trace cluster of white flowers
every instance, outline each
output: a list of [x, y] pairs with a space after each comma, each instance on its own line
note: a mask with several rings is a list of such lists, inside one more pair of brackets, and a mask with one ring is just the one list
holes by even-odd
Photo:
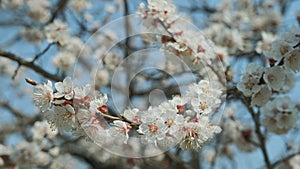
[[21, 7], [24, 3], [24, 0], [4, 0], [2, 1], [1, 2], [1, 7], [7, 8], [8, 7], [14, 9], [20, 8], [20, 5]]
[[29, 131], [31, 131], [28, 137], [33, 140], [30, 142], [23, 140], [19, 142], [14, 145], [4, 145], [0, 144], [0, 168], [9, 168], [13, 167], [14, 168], [45, 168], [51, 164], [53, 159], [57, 156], [59, 152], [59, 148], [54, 141], [54, 139], [57, 133], [56, 131], [50, 131], [49, 124], [45, 121], [36, 121]]
[[212, 41], [216, 43], [216, 45], [223, 47], [225, 47], [228, 49], [228, 53], [235, 53], [239, 51], [243, 51], [245, 47], [244, 35], [239, 31], [236, 29], [230, 29], [225, 26], [221, 24], [215, 23], [217, 24], [214, 24], [210, 27], [203, 31], [206, 33], [204, 34], [211, 38]]
[[299, 72], [300, 70], [300, 47], [299, 43], [300, 39], [300, 28], [295, 26], [291, 28], [290, 32], [282, 33], [284, 34], [280, 35], [278, 39], [272, 43], [272, 47], [271, 50], [265, 51], [264, 53], [269, 60], [272, 60], [273, 64], [283, 65], [282, 66], [287, 69], [295, 72]]
[[264, 51], [271, 50], [272, 44], [272, 43], [276, 38], [276, 36], [270, 33], [264, 32], [262, 32], [261, 35], [262, 36], [262, 40], [258, 42], [257, 43], [255, 50], [256, 52], [260, 54]]
[[[221, 135], [221, 141], [223, 146], [225, 147], [229, 147], [229, 145], [236, 145], [239, 150], [246, 152], [251, 152], [257, 149], [257, 146], [254, 144], [259, 142], [257, 136], [253, 127], [253, 125], [248, 124], [244, 124], [241, 120], [237, 119], [236, 118], [234, 113], [237, 109], [232, 107], [227, 107], [224, 114], [224, 119], [221, 124], [223, 131]], [[229, 152], [225, 152], [224, 155], [231, 156], [232, 156], [232, 153], [226, 154]]]
[[67, 72], [65, 71], [70, 71], [72, 70], [74, 65], [76, 61], [76, 60], [75, 56], [71, 53], [66, 51], [60, 51], [62, 52], [58, 52], [54, 57], [52, 61], [53, 65], [57, 68], [61, 68], [62, 71]]
[[63, 45], [67, 44], [69, 39], [70, 35], [69, 29], [67, 24], [60, 20], [54, 20], [54, 21], [46, 26], [45, 29], [44, 29], [47, 40], [51, 43], [53, 42], [57, 42], [61, 45]]
[[41, 167], [46, 166], [50, 163], [51, 159], [51, 158], [50, 154], [47, 153], [42, 151], [42, 147], [40, 146], [35, 142], [29, 142], [23, 141], [25, 142], [22, 142], [15, 147], [14, 150], [10, 156], [10, 160], [11, 160], [16, 164], [25, 168], [31, 168], [35, 166], [37, 167]]
[[242, 82], [237, 84], [237, 88], [247, 97], [252, 97], [251, 106], [262, 106], [266, 104], [272, 95], [272, 91], [277, 92], [286, 92], [290, 90], [294, 86], [296, 78], [293, 72], [298, 72], [300, 69], [300, 51], [299, 46], [300, 38], [297, 36], [300, 35], [300, 29], [294, 27], [291, 32], [282, 34], [277, 40], [273, 42], [271, 46], [267, 47], [268, 51], [263, 51], [267, 58], [269, 62], [270, 67], [266, 67], [259, 66], [254, 63], [250, 63], [247, 68], [245, 73], [242, 78]]
[[[150, 14], [154, 19], [157, 19], [158, 19], [167, 23], [170, 23], [174, 21], [174, 17], [176, 9], [176, 6], [169, 0], [160, 0], [162, 1], [156, 0], [148, 0], [148, 7], [147, 5], [148, 10], [146, 10], [146, 7], [144, 3], [139, 4], [139, 8], [137, 13], [142, 17], [146, 19]], [[157, 21], [159, 20], [155, 20]]]
[[[208, 20], [209, 22], [208, 27], [204, 31], [205, 33], [217, 46], [226, 47], [230, 55], [234, 56], [241, 53], [247, 53], [256, 50], [257, 53], [261, 53], [262, 51], [268, 49], [274, 37], [274, 36], [268, 32], [274, 32], [280, 25], [281, 19], [282, 21], [282, 16], [279, 11], [275, 7], [279, 3], [275, 1], [270, 2], [268, 1], [264, 1], [258, 10], [254, 2], [246, 1], [238, 1], [237, 4], [233, 3], [229, 1], [223, 1], [218, 4], [216, 10], [218, 11], [211, 14]], [[256, 45], [257, 46], [253, 45], [253, 39], [259, 40]]]
[[[11, 8], [16, 10], [21, 8], [25, 6], [26, 12], [29, 17], [34, 21], [44, 23], [48, 21], [50, 17], [50, 13], [49, 9], [51, 5], [50, 1], [48, 0], [5, 0], [1, 2], [1, 6], [5, 8]], [[23, 9], [24, 11], [24, 8]]]
[[254, 105], [260, 106], [264, 105], [269, 99], [271, 96], [271, 89], [265, 84], [260, 82], [263, 74], [264, 69], [256, 64], [254, 63], [250, 63], [247, 67], [246, 72], [243, 76], [242, 78], [242, 82], [238, 83], [237, 86], [238, 90], [239, 90], [247, 97], [251, 97], [252, 101], [251, 102], [251, 106], [256, 106]]
[[[200, 59], [203, 63], [211, 63], [211, 59], [220, 59], [216, 57], [220, 56], [214, 51], [212, 42], [208, 39], [198, 30], [191, 28], [191, 25], [188, 25], [188, 18], [183, 16], [179, 16], [176, 12], [176, 8], [172, 2], [168, 0], [161, 1], [157, 0], [149, 0], [147, 9], [144, 4], [140, 4], [140, 7], [137, 13], [144, 21], [143, 24], [148, 28], [152, 30], [157, 30], [158, 32], [163, 34], [160, 39], [164, 49], [173, 53], [176, 53], [177, 56], [182, 57], [182, 59], [191, 65], [199, 63]], [[226, 56], [226, 54], [223, 55]]]
[[41, 43], [44, 39], [45, 37], [43, 33], [40, 29], [35, 27], [31, 28], [27, 27], [22, 27], [20, 31], [20, 35], [29, 42], [31, 42], [35, 44], [41, 44]]
[[85, 46], [84, 42], [79, 38], [77, 37], [72, 37], [68, 26], [66, 23], [60, 20], [54, 20], [54, 21], [46, 26], [44, 30], [44, 33], [49, 43], [58, 43], [60, 48], [57, 49], [59, 49], [57, 53], [54, 57], [52, 62], [55, 67], [60, 69], [65, 72], [68, 71], [72, 70], [73, 67], [78, 57], [83, 56], [87, 56], [89, 52], [89, 47]]
[[185, 95], [181, 97], [177, 96], [171, 100], [163, 103], [156, 107], [151, 107], [145, 111], [141, 111], [135, 108], [126, 110], [121, 118], [117, 117], [113, 118], [113, 122], [110, 126], [106, 120], [108, 112], [106, 104], [108, 100], [106, 95], [92, 95], [90, 84], [83, 87], [74, 87], [71, 78], [67, 77], [63, 82], [58, 82], [54, 85], [57, 90], [53, 91], [51, 82], [44, 84], [35, 86], [34, 93], [34, 99], [35, 105], [41, 109], [53, 129], [57, 128], [60, 133], [67, 131], [72, 131], [78, 135], [89, 135], [91, 134], [79, 133], [84, 131], [90, 133], [95, 137], [107, 139], [112, 138], [118, 138], [117, 140], [123, 140], [123, 143], [127, 143], [129, 136], [129, 132], [134, 125], [138, 125], [138, 132], [143, 140], [149, 143], [153, 143], [157, 145], [168, 147], [172, 146], [180, 142], [181, 149], [200, 149], [206, 141], [212, 138], [216, 132], [217, 134], [222, 130], [217, 126], [210, 123], [209, 115], [213, 114], [221, 103], [220, 98], [222, 92], [212, 84], [207, 81], [203, 80], [196, 84], [191, 85]]
[[80, 12], [81, 12], [85, 9], [91, 6], [90, 0], [71, 0], [70, 5], [75, 11]]
[[41, 141], [43, 141], [46, 136], [47, 138], [48, 139], [53, 140], [57, 134], [57, 130], [51, 130], [50, 126], [47, 121], [36, 121], [34, 125], [31, 130], [32, 134], [32, 139], [38, 142]]
[[292, 102], [290, 98], [287, 96], [283, 97], [280, 97], [268, 102], [265, 106], [261, 107], [261, 112], [264, 117], [262, 123], [268, 130], [277, 134], [281, 134], [286, 133], [291, 129], [295, 127], [298, 119], [299, 119], [299, 115], [298, 110], [296, 107], [296, 104]]
[[13, 62], [8, 59], [4, 58], [0, 58], [0, 73], [5, 75], [12, 76], [14, 73], [14, 69]]
[[44, 23], [48, 21], [50, 17], [50, 12], [48, 8], [51, 6], [50, 1], [46, 0], [28, 0], [27, 4], [29, 8], [28, 15], [30, 17], [34, 20]]

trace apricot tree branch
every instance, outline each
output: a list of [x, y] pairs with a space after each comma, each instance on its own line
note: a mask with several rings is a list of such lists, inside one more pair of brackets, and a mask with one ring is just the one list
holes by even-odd
[[274, 168], [281, 163], [286, 161], [289, 160], [297, 155], [300, 155], [300, 152], [296, 152], [296, 153], [291, 154], [273, 163], [272, 166]]
[[7, 58], [14, 61], [18, 63], [18, 65], [24, 66], [30, 69], [43, 76], [55, 81], [62, 81], [62, 78], [57, 75], [49, 73], [49, 72], [40, 67], [33, 63], [29, 61], [27, 61], [16, 55], [12, 53], [1, 50], [0, 51], [0, 56]]

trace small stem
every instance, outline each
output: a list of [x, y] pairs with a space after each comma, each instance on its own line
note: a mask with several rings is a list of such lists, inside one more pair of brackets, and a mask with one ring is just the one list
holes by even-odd
[[101, 112], [99, 113], [104, 117], [114, 120], [123, 120], [119, 117], [111, 116], [112, 115], [105, 114]]
[[55, 42], [48, 44], [48, 45], [44, 50], [37, 54], [36, 55], [34, 58], [31, 62], [33, 63], [48, 51], [52, 45], [56, 44], [56, 42]]
[[21, 64], [18, 64], [18, 65], [15, 71], [14, 72], [13, 76], [12, 77], [13, 81], [17, 75], [19, 70], [21, 66]]

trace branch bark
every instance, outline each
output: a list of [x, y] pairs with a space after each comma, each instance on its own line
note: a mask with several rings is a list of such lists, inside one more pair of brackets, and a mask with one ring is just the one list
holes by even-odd
[[297, 155], [300, 155], [300, 152], [296, 152], [296, 153], [291, 154], [273, 163], [272, 166], [274, 168], [281, 163], [286, 161], [289, 160]]
[[7, 58], [14, 61], [18, 63], [19, 65], [24, 66], [30, 69], [43, 76], [55, 81], [62, 81], [62, 78], [55, 74], [52, 74], [40, 67], [33, 63], [34, 62], [27, 61], [16, 55], [12, 53], [1, 50], [0, 51], [0, 56]]
[[271, 169], [273, 168], [270, 161], [267, 151], [266, 146], [266, 142], [265, 137], [261, 131], [260, 129], [261, 125], [259, 119], [259, 113], [255, 113], [253, 109], [250, 106], [249, 100], [245, 97], [242, 99], [248, 110], [251, 115], [252, 118], [255, 124], [255, 131], [258, 137], [259, 142], [260, 144], [260, 148], [262, 152], [266, 166], [266, 168]]

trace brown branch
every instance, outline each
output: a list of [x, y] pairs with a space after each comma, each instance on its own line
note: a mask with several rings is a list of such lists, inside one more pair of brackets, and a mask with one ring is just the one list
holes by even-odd
[[[118, 168], [112, 164], [106, 164], [99, 161], [92, 153], [86, 152], [86, 148], [85, 150], [82, 146], [78, 146], [79, 142], [79, 140], [75, 140], [77, 141], [71, 141], [64, 144], [60, 146], [62, 152], [69, 153], [74, 156], [78, 157], [88, 163], [92, 168], [96, 169], [96, 168], [107, 169], [111, 169]], [[78, 148], [73, 148], [76, 147]]]
[[62, 81], [62, 78], [54, 74], [52, 74], [38, 66], [31, 62], [27, 61], [16, 55], [12, 53], [0, 50], [0, 56], [7, 58], [16, 62], [20, 65], [24, 66], [30, 69], [31, 69], [37, 73], [52, 80], [57, 81]]
[[273, 163], [272, 166], [274, 168], [281, 163], [291, 159], [292, 158], [297, 155], [300, 155], [300, 152], [296, 152], [296, 153], [291, 154]]
[[65, 9], [67, 5], [69, 0], [60, 0], [56, 6], [57, 7], [53, 10], [53, 14], [47, 23], [47, 24], [53, 22], [54, 20], [57, 16], [57, 15], [63, 11], [65, 10], [63, 9]]
[[23, 126], [31, 125], [35, 123], [36, 121], [40, 119], [40, 116], [30, 117], [26, 116], [19, 110], [15, 108], [11, 105], [10, 105], [8, 101], [2, 100], [0, 100], [0, 106], [12, 113], [17, 119], [17, 123], [16, 127], [12, 131], [20, 130], [21, 129], [25, 127]]
[[192, 169], [192, 166], [189, 165], [184, 162], [181, 158], [174, 154], [168, 151], [165, 153], [166, 157], [167, 158], [173, 163], [174, 163], [177, 168], [180, 168], [178, 167], [185, 169]]
[[49, 43], [47, 47], [42, 51], [40, 53], [36, 54], [34, 58], [31, 62], [33, 63], [34, 62], [38, 59], [48, 51], [52, 45], [56, 44], [56, 42], [52, 42], [54, 43]]
[[253, 109], [250, 106], [250, 102], [248, 98], [243, 97], [242, 101], [246, 106], [255, 124], [255, 131], [258, 137], [259, 142], [260, 144], [260, 148], [263, 154], [264, 160], [266, 164], [266, 168], [271, 169], [273, 168], [270, 162], [270, 160], [267, 151], [266, 146], [266, 142], [265, 137], [260, 129], [261, 125], [259, 119], [259, 113], [255, 113]]
[[13, 107], [6, 101], [0, 100], [0, 106], [6, 109], [16, 116], [18, 118], [23, 118], [24, 116], [21, 112]]

